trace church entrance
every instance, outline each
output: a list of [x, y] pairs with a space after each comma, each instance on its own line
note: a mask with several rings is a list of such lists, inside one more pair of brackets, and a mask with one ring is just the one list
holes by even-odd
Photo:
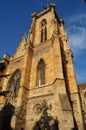
[[13, 104], [7, 103], [2, 109], [0, 112], [0, 130], [13, 130], [10, 125], [11, 123], [11, 119], [14, 113], [14, 109], [16, 108], [12, 105]]

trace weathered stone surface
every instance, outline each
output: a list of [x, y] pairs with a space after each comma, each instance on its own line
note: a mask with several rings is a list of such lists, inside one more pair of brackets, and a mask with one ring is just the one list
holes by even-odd
[[[65, 29], [64, 30], [63, 20], [58, 18], [55, 11], [55, 6], [56, 5], [52, 4], [51, 5], [38, 14], [34, 13], [33, 15], [32, 13], [32, 23], [30, 31], [30, 38], [29, 40], [24, 36], [21, 41], [13, 56], [11, 57], [6, 56], [9, 61], [9, 63], [7, 63], [7, 67], [4, 73], [7, 74], [11, 73], [10, 77], [3, 79], [0, 81], [2, 85], [2, 90], [7, 90], [9, 81], [12, 77], [14, 72], [18, 69], [21, 71], [21, 75], [20, 84], [18, 89], [18, 93], [17, 97], [13, 97], [9, 95], [12, 95], [10, 94], [5, 97], [0, 97], [0, 114], [2, 111], [4, 106], [9, 104], [7, 103], [9, 103], [14, 106], [15, 110], [13, 116], [12, 114], [11, 120], [10, 127], [14, 129], [15, 130], [35, 130], [36, 127], [41, 127], [41, 129], [47, 128], [45, 129], [50, 130], [55, 128], [61, 130], [70, 130], [74, 128], [80, 130], [84, 130], [82, 116], [82, 111], [79, 92], [77, 84], [76, 79], [74, 68], [73, 59], [72, 61], [73, 55], [69, 46], [68, 40]], [[37, 85], [37, 68], [38, 64], [41, 59], [44, 61], [45, 65], [45, 83], [41, 85], [41, 84]], [[46, 20], [47, 22], [46, 26], [47, 28], [47, 38], [45, 41], [41, 42], [41, 24], [42, 20]], [[14, 87], [13, 92], [16, 92], [16, 89]], [[16, 86], [18, 85], [16, 81]]]

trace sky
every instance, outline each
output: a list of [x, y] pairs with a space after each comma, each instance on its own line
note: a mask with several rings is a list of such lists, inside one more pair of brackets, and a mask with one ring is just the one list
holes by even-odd
[[64, 26], [68, 36], [70, 46], [74, 56], [73, 60], [77, 81], [78, 84], [85, 83], [86, 83], [86, 4], [85, 0], [0, 0], [0, 58], [3, 58], [3, 55], [6, 53], [12, 56], [16, 50], [23, 36], [24, 35], [26, 34], [27, 35], [31, 25], [31, 14], [34, 12], [38, 13], [43, 10], [43, 7], [45, 7], [50, 3], [55, 3], [56, 5], [56, 11], [59, 17], [63, 19], [64, 19]]

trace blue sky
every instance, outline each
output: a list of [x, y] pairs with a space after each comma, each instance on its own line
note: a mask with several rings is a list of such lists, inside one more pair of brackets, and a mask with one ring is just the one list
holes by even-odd
[[74, 55], [73, 62], [74, 60], [74, 64], [77, 80], [78, 83], [82, 83], [86, 82], [86, 2], [83, 1], [85, 0], [0, 0], [0, 58], [2, 58], [5, 52], [6, 53], [12, 56], [15, 51], [21, 40], [23, 35], [28, 33], [31, 23], [31, 15], [33, 12], [37, 12], [37, 13], [44, 9], [42, 7], [47, 5], [47, 1], [49, 1], [49, 3], [55, 3], [56, 5], [56, 11], [59, 17], [64, 19], [65, 25], [65, 29], [66, 29], [69, 40], [69, 43], [72, 51]]

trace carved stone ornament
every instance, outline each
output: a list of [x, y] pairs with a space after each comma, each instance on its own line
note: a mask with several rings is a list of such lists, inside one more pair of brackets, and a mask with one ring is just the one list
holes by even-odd
[[40, 104], [36, 104], [33, 109], [34, 113], [39, 114], [42, 112], [41, 107], [41, 105]]
[[58, 124], [59, 124], [57, 117], [54, 118], [48, 113], [49, 112], [47, 111], [52, 109], [52, 105], [50, 105], [52, 104], [48, 105], [45, 100], [43, 100], [43, 101], [39, 106], [39, 104], [34, 108], [38, 108], [36, 110], [39, 112], [41, 112], [41, 116], [39, 120], [36, 122], [35, 123], [35, 127], [34, 125], [33, 130], [59, 130]]

